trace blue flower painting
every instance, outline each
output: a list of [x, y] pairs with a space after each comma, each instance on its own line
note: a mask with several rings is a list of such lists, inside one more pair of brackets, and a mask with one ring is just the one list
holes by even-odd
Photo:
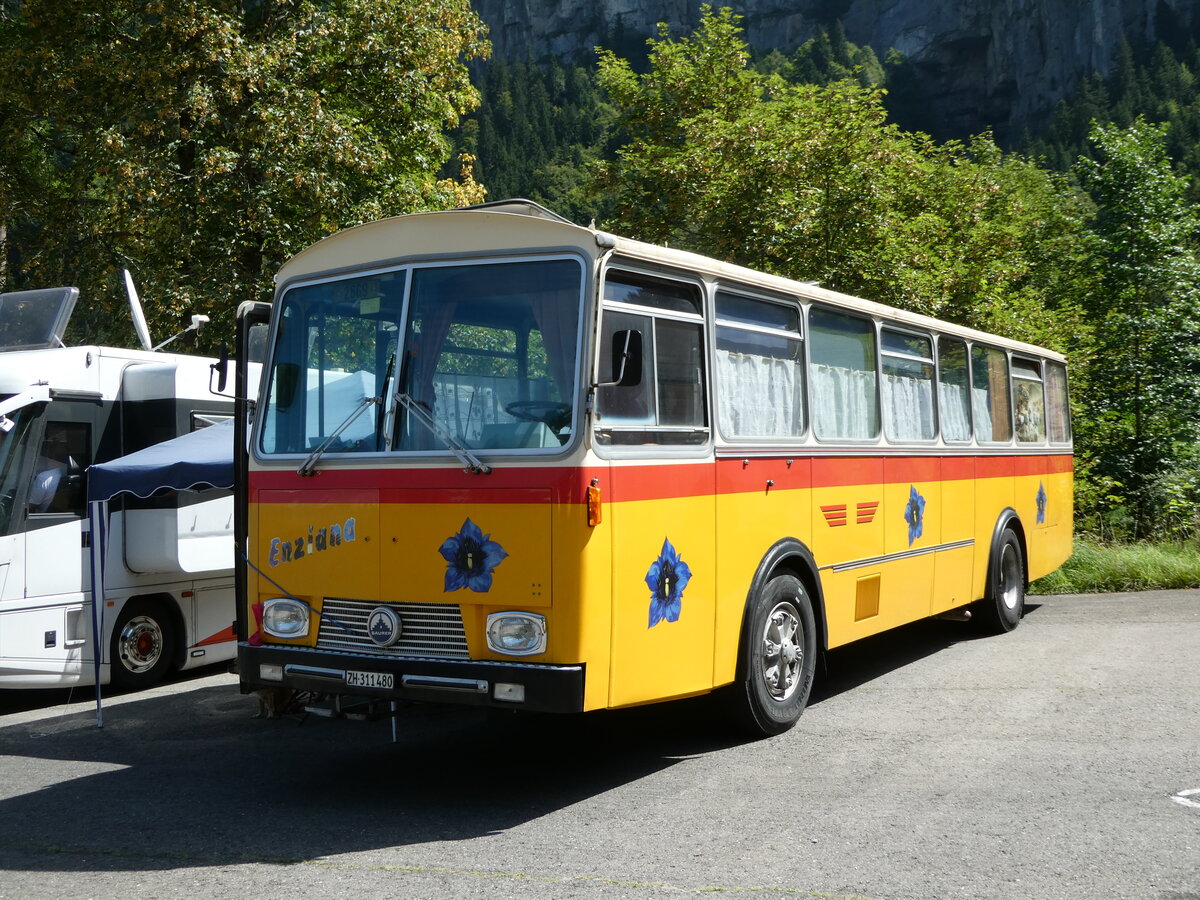
[[674, 622], [678, 620], [681, 612], [682, 594], [692, 575], [689, 567], [680, 557], [668, 539], [665, 539], [660, 554], [651, 565], [645, 577], [645, 581], [650, 589], [651, 595], [649, 611], [649, 628], [661, 621]]
[[444, 591], [449, 593], [466, 587], [475, 592], [487, 592], [492, 587], [492, 572], [508, 554], [500, 544], [490, 539], [490, 535], [483, 534], [480, 528], [467, 518], [459, 532], [445, 541], [438, 550], [447, 562], [444, 583]]
[[1036, 520], [1038, 524], [1044, 524], [1046, 511], [1048, 503], [1048, 498], [1043, 483], [1039, 483], [1039, 488], [1036, 497], [1036, 503], [1037, 513]]
[[905, 508], [905, 519], [908, 524], [908, 541], [910, 548], [915, 540], [922, 536], [926, 500], [917, 490], [914, 486], [910, 486], [910, 496]]

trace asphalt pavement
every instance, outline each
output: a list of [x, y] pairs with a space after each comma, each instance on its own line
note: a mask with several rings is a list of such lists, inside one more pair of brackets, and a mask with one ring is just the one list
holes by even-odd
[[722, 728], [711, 703], [699, 700], [571, 717], [501, 717], [481, 711], [417, 706], [404, 710], [395, 744], [388, 722], [293, 716], [260, 720], [255, 697], [239, 694], [234, 676], [212, 671], [147, 692], [106, 698], [104, 728], [97, 728], [90, 691], [0, 694], [0, 898], [240, 898], [409, 897], [662, 898], [705, 894], [903, 900], [994, 898], [1200, 900], [1200, 591], [1036, 598], [1017, 631], [983, 639], [962, 623], [926, 621], [831, 653], [800, 725], [780, 737], [746, 743]]

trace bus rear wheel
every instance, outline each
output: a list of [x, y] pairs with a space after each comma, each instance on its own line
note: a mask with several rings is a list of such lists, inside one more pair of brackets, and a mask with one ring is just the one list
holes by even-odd
[[817, 649], [815, 621], [810, 599], [801, 581], [793, 575], [780, 575], [771, 579], [751, 601], [746, 618], [739, 664], [739, 676], [734, 688], [735, 715], [742, 726], [759, 735], [777, 735], [791, 728], [799, 718], [807, 702], [813, 681]]
[[110, 670], [112, 683], [120, 688], [137, 689], [148, 687], [162, 680], [171, 667], [174, 643], [174, 625], [162, 605], [144, 601], [128, 602], [122, 609], [113, 628], [110, 649]]
[[989, 572], [987, 589], [984, 599], [975, 604], [980, 626], [988, 633], [999, 634], [1011, 631], [1017, 627], [1024, 612], [1025, 590], [1025, 573], [1022, 548], [1020, 541], [1012, 529], [1006, 528], [1001, 535], [993, 551]]

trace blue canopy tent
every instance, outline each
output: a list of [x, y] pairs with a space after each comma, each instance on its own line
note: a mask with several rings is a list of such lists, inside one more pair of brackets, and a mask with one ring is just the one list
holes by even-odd
[[145, 499], [164, 489], [176, 491], [232, 488], [234, 480], [234, 423], [229, 420], [161, 443], [107, 462], [95, 464], [88, 468], [89, 519], [92, 537], [91, 576], [94, 669], [98, 727], [104, 726], [101, 702], [100, 671], [102, 653], [101, 638], [103, 634], [104, 563], [106, 555], [106, 526], [109, 500], [125, 492]]

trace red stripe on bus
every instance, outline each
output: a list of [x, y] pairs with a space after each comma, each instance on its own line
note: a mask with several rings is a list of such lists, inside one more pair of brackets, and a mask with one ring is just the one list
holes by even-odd
[[197, 642], [193, 647], [199, 647], [231, 641], [235, 640], [235, 634], [233, 626], [231, 624], [229, 627]]
[[888, 484], [916, 484], [1020, 476], [1043, 476], [1073, 472], [1073, 458], [1064, 455], [1006, 456], [879, 457], [762, 457], [693, 463], [669, 462], [650, 464], [580, 467], [527, 467], [497, 468], [487, 475], [469, 474], [459, 469], [433, 468], [385, 469], [326, 469], [315, 476], [301, 477], [291, 470], [250, 472], [250, 502], [285, 503], [351, 503], [404, 502], [406, 492], [420, 491], [422, 502], [469, 502], [478, 504], [539, 502], [529, 493], [533, 489], [557, 503], [585, 503], [587, 487], [596, 477], [603, 501], [629, 502], [755, 492]]

